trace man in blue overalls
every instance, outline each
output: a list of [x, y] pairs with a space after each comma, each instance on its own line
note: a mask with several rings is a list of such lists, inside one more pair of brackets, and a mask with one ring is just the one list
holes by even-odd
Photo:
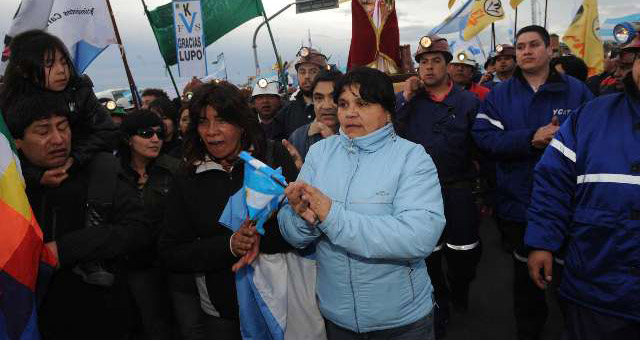
[[[434, 286], [435, 297], [438, 305], [435, 318], [436, 338], [443, 336], [449, 313], [449, 299], [456, 310], [466, 311], [468, 307], [468, 293], [470, 283], [474, 277], [481, 250], [478, 229], [477, 211], [472, 193], [472, 180], [475, 174], [472, 158], [473, 141], [471, 137], [471, 130], [479, 105], [479, 100], [471, 93], [454, 84], [447, 72], [447, 67], [452, 59], [447, 39], [432, 35], [421, 38], [415, 58], [418, 63], [418, 77], [412, 77], [405, 82], [404, 91], [397, 94], [397, 123], [399, 135], [423, 146], [433, 159], [437, 169], [443, 193], [445, 213], [447, 224], [437, 247], [427, 260], [428, 270]], [[448, 264], [446, 276], [448, 282], [447, 286], [441, 264], [443, 252]]]

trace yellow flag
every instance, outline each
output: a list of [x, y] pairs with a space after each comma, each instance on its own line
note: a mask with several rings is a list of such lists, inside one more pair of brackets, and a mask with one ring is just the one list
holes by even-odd
[[510, 0], [510, 4], [513, 9], [516, 9], [517, 6], [525, 0]]
[[449, 9], [451, 9], [457, 0], [449, 0], [448, 5]]
[[487, 26], [496, 21], [504, 18], [505, 14], [500, 0], [474, 0], [473, 6], [469, 15], [469, 18], [463, 33], [463, 38], [466, 42], [475, 36]]
[[568, 45], [573, 54], [583, 59], [589, 68], [589, 76], [601, 73], [604, 69], [604, 55], [603, 44], [598, 35], [599, 24], [597, 0], [584, 0], [583, 3], [566, 32], [562, 40]]

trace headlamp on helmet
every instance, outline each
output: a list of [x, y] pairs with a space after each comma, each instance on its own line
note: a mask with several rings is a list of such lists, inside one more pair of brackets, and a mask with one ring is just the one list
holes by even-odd
[[462, 52], [460, 52], [459, 54], [458, 52], [457, 59], [460, 61], [466, 61], [464, 60], [468, 59], [466, 53]]
[[186, 92], [185, 95], [186, 100], [189, 101], [191, 100], [193, 96], [193, 92], [189, 91], [190, 92]]
[[496, 48], [496, 52], [500, 53], [500, 51], [501, 53], [504, 49], [503, 45], [497, 45]]
[[428, 36], [424, 36], [420, 39], [419, 43], [423, 48], [427, 48], [431, 46], [432, 44], [432, 40]]
[[106, 102], [105, 103], [104, 105], [107, 110], [112, 111], [116, 109], [117, 105], [115, 101], [111, 100], [110, 100]]
[[308, 57], [310, 54], [311, 53], [309, 48], [305, 47], [303, 47], [299, 50], [298, 54], [299, 56], [304, 57]]
[[260, 78], [257, 83], [258, 87], [262, 88], [266, 88], [267, 87], [269, 83], [267, 79], [263, 78]]
[[613, 32], [614, 37], [617, 42], [624, 45], [630, 43], [635, 37], [638, 33], [638, 29], [640, 29], [640, 24], [627, 22], [623, 22], [615, 26]]

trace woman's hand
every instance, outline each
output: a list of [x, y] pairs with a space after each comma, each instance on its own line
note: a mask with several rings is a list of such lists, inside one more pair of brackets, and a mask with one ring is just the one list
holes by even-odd
[[303, 199], [304, 189], [308, 184], [301, 182], [296, 181], [289, 184], [285, 190], [285, 194], [289, 200], [289, 204], [296, 213], [307, 222], [314, 225], [317, 223], [317, 217], [316, 213], [309, 208], [309, 201]]
[[309, 202], [309, 207], [315, 214], [320, 221], [324, 221], [328, 215], [332, 206], [332, 202], [330, 198], [323, 193], [318, 189], [314, 187], [304, 183], [303, 191], [302, 200]]
[[232, 254], [237, 257], [243, 256], [253, 248], [256, 241], [257, 235], [254, 223], [247, 218], [243, 224], [231, 237], [230, 243]]

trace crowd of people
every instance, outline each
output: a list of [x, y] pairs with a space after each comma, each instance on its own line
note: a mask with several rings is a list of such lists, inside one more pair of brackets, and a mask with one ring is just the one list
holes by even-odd
[[[517, 31], [515, 45], [499, 44], [484, 66], [484, 75], [469, 52], [452, 52], [446, 39], [433, 34], [420, 38], [415, 50], [416, 72], [395, 85], [390, 76], [373, 68], [356, 67], [343, 74], [331, 67], [321, 51], [303, 47], [295, 62], [299, 87], [289, 98], [278, 81], [259, 80], [249, 93], [226, 81], [189, 82], [181, 97], [172, 100], [160, 89], [143, 90], [140, 110], [94, 96], [92, 80], [76, 72], [67, 49], [58, 38], [40, 30], [21, 33], [11, 41], [11, 55], [0, 89], [0, 109], [18, 150], [29, 202], [43, 233], [45, 245], [56, 257], [59, 265], [51, 279], [38, 285], [38, 326], [42, 339], [242, 339], [234, 271], [251, 264], [259, 254], [312, 253], [316, 263], [315, 301], [325, 330], [308, 333], [307, 339], [417, 339], [445, 339], [451, 313], [468, 313], [469, 294], [483, 250], [479, 229], [482, 218], [494, 219], [502, 238], [502, 248], [513, 256], [513, 311], [518, 339], [539, 339], [548, 314], [544, 289], [554, 289], [561, 305], [567, 339], [640, 339], [640, 36], [607, 54], [604, 73], [588, 78], [585, 62], [573, 55], [555, 56], [551, 36], [543, 27], [531, 25]], [[248, 218], [235, 233], [218, 222], [230, 198], [243, 187], [244, 171], [238, 156], [243, 150], [282, 173], [288, 183], [285, 203], [266, 221], [263, 236]]]

